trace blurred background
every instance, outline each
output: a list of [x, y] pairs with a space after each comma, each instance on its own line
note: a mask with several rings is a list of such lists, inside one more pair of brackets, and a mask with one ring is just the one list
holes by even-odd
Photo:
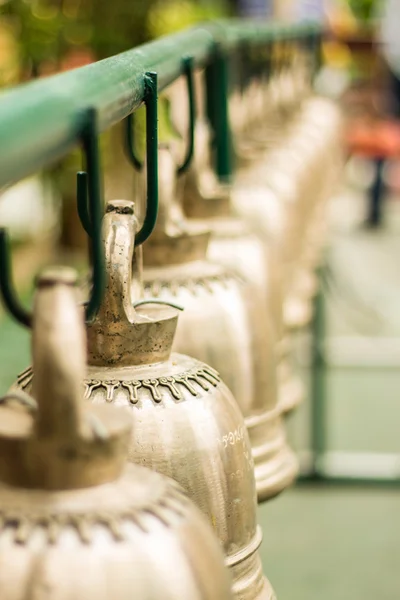
[[[0, 0], [0, 85], [2, 89], [96, 61], [201, 21], [227, 16], [275, 17], [289, 21], [312, 18], [324, 21], [328, 32], [323, 47], [323, 66], [316, 83], [318, 91], [340, 101], [346, 120], [347, 162], [342, 184], [331, 205], [331, 236], [327, 252], [335, 286], [326, 291], [328, 376], [327, 439], [329, 468], [361, 471], [392, 482], [368, 486], [316, 484], [300, 484], [259, 509], [264, 533], [263, 565], [281, 600], [398, 600], [400, 596], [400, 437], [399, 433], [400, 341], [399, 291], [400, 269], [396, 248], [400, 249], [400, 137], [393, 60], [389, 49], [400, 35], [400, 4], [393, 1], [391, 28], [384, 27], [385, 2], [376, 0], [105, 0]], [[85, 269], [86, 240], [76, 216], [75, 172], [80, 165], [76, 154], [0, 193], [0, 223], [10, 228], [14, 249], [14, 277], [18, 290], [29, 302], [34, 274], [42, 265], [59, 261]], [[29, 361], [29, 334], [3, 314], [0, 306], [0, 386], [4, 392]], [[103, 135], [101, 141], [105, 169], [105, 197], [125, 197], [133, 190], [132, 169], [126, 166], [120, 142], [121, 133], [117, 127]], [[306, 463], [309, 450], [310, 408], [307, 402], [289, 419], [290, 439]], [[297, 341], [297, 364], [306, 382], [309, 378], [309, 335], [306, 331]], [[161, 136], [173, 134], [166, 110], [161, 112]]]

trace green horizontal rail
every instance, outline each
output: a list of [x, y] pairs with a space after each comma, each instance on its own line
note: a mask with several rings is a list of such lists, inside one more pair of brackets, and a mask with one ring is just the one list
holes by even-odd
[[9, 185], [65, 156], [77, 142], [86, 110], [90, 107], [96, 110], [99, 133], [121, 120], [140, 106], [143, 100], [145, 89], [145, 73], [152, 70], [158, 73], [158, 91], [165, 88], [182, 74], [182, 56], [193, 56], [194, 66], [203, 66], [212, 58], [216, 48], [227, 52], [241, 42], [260, 43], [278, 39], [297, 39], [318, 34], [319, 30], [315, 24], [307, 23], [293, 26], [238, 20], [222, 20], [203, 24], [178, 34], [167, 36], [118, 55], [75, 70], [26, 84], [0, 94], [0, 188]]
[[322, 30], [321, 24], [316, 22], [302, 22], [295, 24], [286, 24], [275, 21], [258, 21], [242, 19], [228, 19], [211, 22], [207, 27], [224, 47], [228, 50], [233, 48], [242, 43], [249, 43], [253, 45], [262, 44], [278, 40], [296, 39], [299, 40], [321, 34]]

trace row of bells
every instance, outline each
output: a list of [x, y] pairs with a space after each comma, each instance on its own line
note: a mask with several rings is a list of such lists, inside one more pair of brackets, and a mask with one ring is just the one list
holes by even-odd
[[[156, 228], [142, 251], [133, 246], [145, 187], [138, 177], [136, 216], [132, 201], [108, 201], [103, 221], [107, 282], [103, 303], [95, 319], [84, 327], [75, 274], [69, 269], [46, 270], [39, 278], [35, 297], [32, 344], [33, 365], [25, 370], [0, 404], [0, 599], [25, 600], [34, 597], [55, 600], [229, 600], [273, 600], [274, 592], [262, 569], [259, 553], [262, 537], [256, 514], [257, 503], [272, 498], [289, 486], [297, 475], [297, 461], [285, 438], [284, 415], [302, 401], [303, 389], [291, 370], [290, 345], [293, 332], [308, 325], [316, 287], [315, 270], [325, 236], [325, 207], [339, 173], [341, 161], [340, 116], [336, 107], [325, 99], [314, 97], [297, 69], [265, 84], [252, 84], [239, 98], [232, 96], [231, 115], [238, 166], [234, 186], [220, 185], [211, 167], [209, 126], [201, 109], [197, 122], [194, 160], [187, 175], [177, 180], [179, 145], [159, 146], [159, 215]], [[180, 92], [173, 104], [183, 113]]]

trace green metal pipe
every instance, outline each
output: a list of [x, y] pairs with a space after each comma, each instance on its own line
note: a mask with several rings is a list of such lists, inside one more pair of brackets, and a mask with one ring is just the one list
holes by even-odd
[[156, 41], [118, 55], [75, 70], [23, 85], [0, 94], [0, 188], [10, 184], [55, 161], [68, 153], [78, 140], [87, 109], [93, 108], [97, 114], [99, 133], [126, 117], [142, 103], [145, 92], [145, 73], [152, 71], [158, 73], [158, 91], [162, 90], [180, 76], [182, 71], [182, 57], [191, 55], [194, 67], [205, 64], [213, 55], [216, 42], [226, 51], [244, 41], [254, 44], [266, 42], [272, 37], [305, 36], [316, 29], [315, 25], [307, 23], [293, 26], [237, 20], [228, 20], [203, 24], [181, 33], [161, 38]]
[[166, 37], [138, 48], [75, 70], [30, 83], [0, 94], [0, 188], [18, 180], [64, 156], [77, 142], [86, 110], [91, 107], [97, 111], [99, 131], [103, 131], [122, 119], [141, 105], [145, 92], [145, 73], [151, 71], [158, 72], [158, 89], [162, 90], [182, 74], [182, 56], [192, 55], [195, 67], [206, 61], [214, 46], [212, 35], [204, 29], [198, 28], [184, 33]]

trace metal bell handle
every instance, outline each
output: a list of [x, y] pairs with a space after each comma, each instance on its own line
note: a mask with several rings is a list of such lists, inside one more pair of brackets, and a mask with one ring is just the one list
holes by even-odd
[[101, 323], [106, 328], [118, 327], [118, 323], [134, 323], [136, 314], [132, 299], [132, 262], [134, 257], [136, 220], [134, 216], [134, 205], [133, 201], [118, 200], [107, 202], [105, 215], [103, 219], [103, 240], [105, 253], [106, 288], [103, 301], [96, 317], [96, 323]]
[[34, 375], [32, 391], [38, 405], [35, 421], [36, 433], [38, 437], [59, 437], [71, 439], [79, 434], [83, 422], [82, 407], [82, 382], [85, 376], [86, 348], [83, 316], [76, 303], [76, 272], [68, 268], [49, 269], [39, 276], [34, 304], [34, 316], [32, 332], [32, 347]]
[[[103, 295], [105, 282], [103, 248], [101, 233], [102, 201], [100, 177], [100, 161], [97, 134], [96, 111], [91, 108], [86, 111], [81, 134], [81, 140], [86, 160], [88, 176], [78, 178], [78, 194], [82, 195], [83, 183], [85, 187], [85, 201], [86, 211], [88, 210], [86, 200], [88, 191], [91, 218], [90, 223], [93, 264], [93, 285], [91, 295], [86, 308], [86, 318], [89, 322], [96, 313], [100, 305]], [[32, 314], [21, 303], [17, 296], [13, 282], [8, 238], [6, 229], [0, 227], [0, 292], [6, 307], [12, 316], [19, 322], [29, 328], [32, 324]]]
[[81, 489], [112, 481], [119, 476], [126, 460], [125, 453], [132, 425], [124, 409], [107, 406], [87, 405], [83, 400], [82, 383], [86, 375], [87, 346], [83, 312], [77, 305], [76, 272], [69, 268], [48, 268], [38, 277], [34, 305], [32, 340], [33, 372], [32, 389], [36, 404], [28, 406], [32, 419], [32, 426], [27, 427], [26, 411], [4, 412], [1, 419], [11, 419], [12, 428], [9, 432], [4, 426], [1, 433], [1, 453], [0, 468], [2, 480], [14, 486], [44, 490], [58, 490]]

